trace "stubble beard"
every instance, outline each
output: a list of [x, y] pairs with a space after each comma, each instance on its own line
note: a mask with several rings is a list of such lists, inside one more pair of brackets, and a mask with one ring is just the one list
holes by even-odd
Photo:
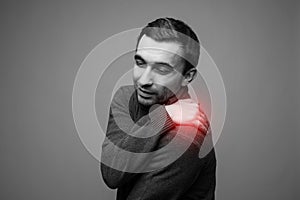
[[[163, 105], [164, 104], [173, 96], [174, 96], [174, 92], [173, 94], [168, 88], [164, 87], [163, 87], [162, 91], [157, 93], [151, 98], [144, 98], [139, 95], [137, 91], [137, 98], [139, 103], [145, 106], [149, 107], [154, 105], [155, 104], [159, 104]], [[136, 84], [135, 85], [136, 92], [138, 89], [138, 88]]]

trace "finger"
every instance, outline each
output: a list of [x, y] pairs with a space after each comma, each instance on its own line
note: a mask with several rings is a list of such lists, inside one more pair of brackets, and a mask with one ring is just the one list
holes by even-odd
[[205, 115], [204, 111], [202, 111], [199, 107], [199, 114], [204, 117], [206, 117], [206, 113]]
[[209, 126], [209, 122], [207, 118], [206, 117], [204, 118], [200, 116], [198, 116], [198, 119], [202, 125], [203, 124], [207, 129]]
[[206, 134], [208, 130], [208, 128], [207, 128], [202, 124], [200, 123], [198, 127], [198, 130], [205, 135], [206, 135]]
[[200, 115], [199, 113], [199, 115], [207, 121], [208, 121], [208, 118], [206, 114], [201, 110], [199, 110]]
[[204, 135], [206, 135], [208, 131], [208, 127], [206, 127], [206, 126], [202, 124], [202, 122], [198, 120], [195, 120], [194, 119], [193, 124], [198, 130], [200, 132]]

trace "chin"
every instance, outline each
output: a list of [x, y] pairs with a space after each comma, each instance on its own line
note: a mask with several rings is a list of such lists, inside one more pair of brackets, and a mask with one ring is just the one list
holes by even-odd
[[156, 103], [155, 100], [151, 99], [145, 99], [139, 96], [138, 97], [138, 102], [143, 105], [146, 106], [151, 106], [155, 104]]

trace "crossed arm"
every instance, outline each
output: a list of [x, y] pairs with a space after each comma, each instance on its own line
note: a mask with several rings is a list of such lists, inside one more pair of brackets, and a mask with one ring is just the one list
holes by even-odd
[[[196, 135], [196, 139], [189, 137], [189, 133], [195, 131], [195, 127], [185, 126], [177, 127], [168, 114], [164, 106], [159, 106], [148, 115], [144, 116], [135, 124], [132, 119], [129, 112], [128, 105], [129, 101], [125, 101], [120, 97], [124, 96], [123, 90], [118, 90], [111, 105], [106, 137], [102, 147], [102, 158], [101, 169], [103, 178], [106, 184], [111, 188], [119, 188], [127, 184], [134, 178], [138, 176], [130, 193], [127, 199], [177, 199], [185, 193], [193, 184], [196, 180], [205, 164], [205, 160], [198, 158], [199, 149], [204, 136], [200, 134]], [[176, 161], [166, 166], [155, 169], [172, 154], [171, 149], [162, 148], [171, 142], [178, 133], [178, 129], [180, 138], [175, 145], [179, 151], [181, 146], [187, 145], [188, 147]], [[135, 154], [129, 154], [124, 157], [123, 150], [139, 153], [145, 153], [153, 151], [158, 149], [164, 149], [153, 157], [145, 156], [136, 157]], [[127, 171], [142, 171], [151, 164], [155, 170], [145, 173], [130, 173]]]

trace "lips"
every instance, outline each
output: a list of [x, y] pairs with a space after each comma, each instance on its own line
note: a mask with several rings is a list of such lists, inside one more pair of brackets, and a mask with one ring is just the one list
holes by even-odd
[[155, 92], [150, 91], [140, 88], [138, 88], [138, 94], [143, 97], [148, 98], [149, 98], [156, 94]]

